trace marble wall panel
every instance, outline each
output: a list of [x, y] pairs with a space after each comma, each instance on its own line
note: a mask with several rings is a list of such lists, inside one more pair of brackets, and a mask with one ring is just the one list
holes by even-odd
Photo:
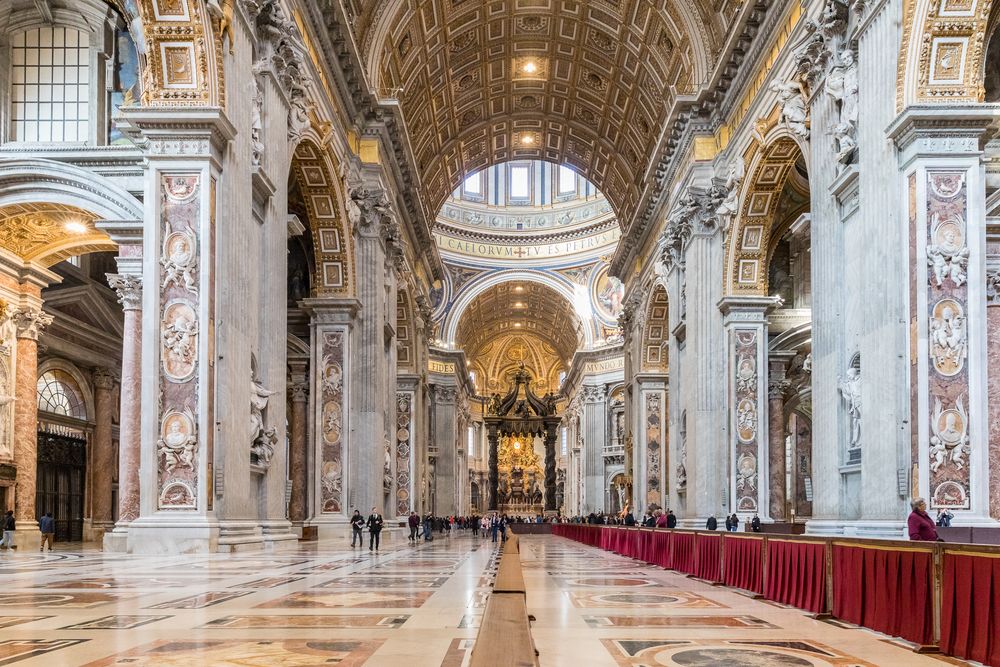
[[758, 511], [758, 471], [759, 467], [758, 454], [759, 422], [759, 380], [758, 373], [759, 335], [757, 329], [735, 329], [734, 334], [735, 353], [734, 374], [735, 400], [735, 448], [734, 457], [736, 480], [736, 511], [750, 513]]
[[322, 436], [321, 455], [320, 506], [322, 514], [340, 514], [343, 510], [343, 441], [346, 423], [345, 386], [346, 332], [341, 330], [323, 332], [321, 342], [321, 385], [319, 394], [321, 398], [321, 430]]
[[646, 506], [648, 507], [654, 504], [662, 506], [661, 475], [661, 467], [663, 436], [662, 411], [662, 396], [660, 392], [646, 394], [646, 491]]
[[412, 392], [398, 392], [396, 403], [396, 485], [395, 492], [396, 512], [399, 517], [408, 516], [409, 512], [413, 507], [411, 495], [412, 448], [412, 425], [414, 396]]

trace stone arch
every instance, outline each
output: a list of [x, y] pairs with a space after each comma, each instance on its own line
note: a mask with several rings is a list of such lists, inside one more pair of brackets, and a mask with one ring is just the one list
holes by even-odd
[[[562, 279], [545, 271], [527, 270], [512, 270], [487, 273], [474, 280], [464, 287], [460, 294], [454, 296], [454, 300], [445, 316], [441, 329], [442, 341], [447, 345], [454, 346], [458, 329], [463, 313], [478, 296], [490, 288], [499, 284], [513, 281], [534, 282], [551, 288], [570, 303], [574, 303], [575, 296], [572, 283], [567, 279]], [[584, 344], [588, 347], [593, 346], [596, 336], [593, 322], [583, 324]]]
[[143, 206], [130, 194], [112, 182], [96, 174], [65, 163], [40, 159], [16, 159], [0, 163], [0, 247], [14, 254], [22, 261], [42, 266], [49, 266], [70, 256], [87, 252], [116, 251], [117, 245], [99, 227], [99, 221], [139, 221], [143, 219]]
[[897, 84], [897, 112], [913, 104], [941, 103], [975, 103], [983, 101], [984, 57], [993, 0], [905, 0], [903, 14], [903, 34], [899, 57], [901, 75]]
[[413, 306], [408, 290], [402, 288], [397, 291], [396, 316], [397, 363], [399, 369], [414, 372], [418, 370], [416, 366], [416, 325]]
[[667, 293], [663, 286], [657, 283], [653, 287], [646, 306], [646, 315], [643, 331], [640, 368], [642, 372], [666, 372], [669, 367], [666, 345], [669, 340], [669, 313]]
[[295, 150], [292, 162], [292, 175], [297, 181], [304, 200], [309, 219], [309, 226], [313, 239], [316, 269], [313, 284], [313, 296], [346, 296], [352, 293], [354, 281], [352, 255], [352, 240], [346, 225], [345, 198], [341, 183], [334, 176], [337, 172], [328, 153], [322, 151], [311, 138], [305, 138], [299, 143]]
[[739, 214], [729, 232], [724, 275], [724, 292], [729, 295], [768, 295], [767, 272], [769, 253], [774, 233], [775, 219], [782, 193], [796, 162], [803, 156], [799, 144], [785, 133], [778, 133], [762, 146], [752, 145], [747, 153], [748, 175], [740, 200]]

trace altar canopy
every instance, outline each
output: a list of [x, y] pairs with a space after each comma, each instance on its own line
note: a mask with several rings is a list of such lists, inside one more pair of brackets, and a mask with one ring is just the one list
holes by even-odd
[[[556, 468], [555, 445], [561, 418], [556, 415], [556, 396], [550, 393], [540, 398], [531, 390], [532, 376], [522, 365], [513, 378], [513, 388], [504, 398], [495, 392], [488, 400], [485, 419], [489, 445], [489, 510], [507, 513], [539, 513], [554, 514], [556, 510]], [[538, 481], [543, 471], [534, 448], [537, 439], [541, 439], [544, 449], [544, 484], [540, 487]]]

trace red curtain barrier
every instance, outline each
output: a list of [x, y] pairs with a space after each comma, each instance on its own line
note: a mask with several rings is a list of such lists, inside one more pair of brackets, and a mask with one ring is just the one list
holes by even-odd
[[768, 540], [767, 575], [764, 596], [768, 599], [815, 613], [825, 612], [825, 547], [824, 543], [792, 542]]
[[720, 562], [722, 546], [722, 539], [720, 535], [697, 534], [696, 539], [696, 565], [695, 576], [699, 578], [714, 582], [721, 581], [720, 572]]
[[672, 533], [666, 531], [656, 530], [649, 533], [651, 536], [651, 558], [646, 561], [661, 567], [669, 569], [671, 552], [670, 545], [671, 537]]
[[940, 649], [947, 654], [993, 666], [1000, 666], [1000, 558], [960, 554], [946, 551], [944, 557], [942, 580], [941, 638]]
[[933, 554], [929, 551], [918, 551], [878, 548], [867, 548], [835, 544], [833, 550], [833, 616], [890, 635], [900, 637], [921, 645], [928, 645], [934, 642], [933, 619]]
[[695, 533], [674, 532], [671, 536], [671, 554], [670, 569], [676, 570], [684, 573], [694, 575], [696, 571], [696, 564], [694, 555], [695, 545]]
[[726, 585], [760, 594], [763, 594], [763, 538], [747, 538], [735, 537], [727, 535], [724, 541], [724, 568], [723, 581]]

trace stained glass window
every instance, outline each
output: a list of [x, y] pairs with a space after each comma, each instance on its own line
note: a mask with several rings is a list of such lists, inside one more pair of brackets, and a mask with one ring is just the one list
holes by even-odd
[[73, 377], [64, 371], [53, 369], [42, 374], [37, 381], [38, 407], [39, 411], [83, 420], [87, 420], [87, 413], [81, 390]]

